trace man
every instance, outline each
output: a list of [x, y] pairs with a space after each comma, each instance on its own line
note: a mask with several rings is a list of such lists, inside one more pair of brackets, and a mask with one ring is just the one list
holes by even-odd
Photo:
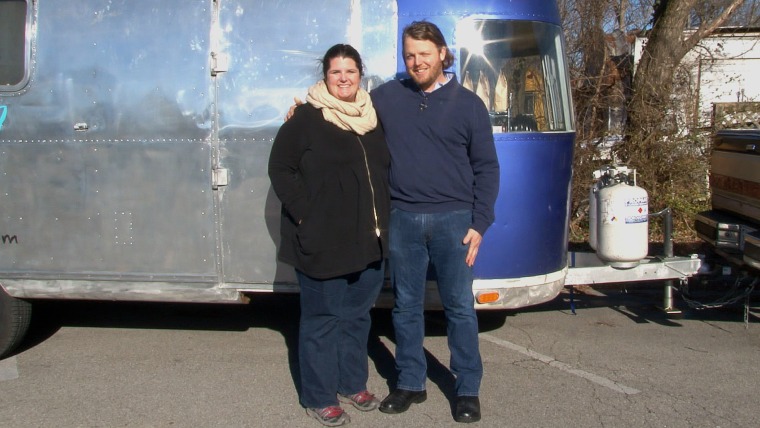
[[456, 379], [455, 421], [466, 423], [480, 421], [481, 413], [478, 395], [483, 372], [478, 340], [478, 326], [472, 291], [472, 270], [483, 235], [494, 220], [494, 207], [499, 185], [499, 169], [488, 112], [481, 99], [458, 83], [454, 76], [443, 71], [453, 64], [454, 59], [439, 28], [430, 22], [411, 23], [403, 32], [403, 54], [409, 79], [389, 81], [370, 92], [372, 100], [385, 131], [392, 162], [389, 173], [391, 204], [389, 235], [389, 265], [395, 297], [393, 320], [396, 338], [396, 365], [399, 375], [397, 386], [382, 402], [379, 408], [382, 412], [394, 414], [405, 412], [414, 403], [421, 403], [427, 399], [425, 384], [427, 367], [424, 352], [424, 297], [429, 263], [434, 269], [447, 323], [448, 342], [451, 355], [450, 368]]
[[391, 157], [390, 178], [391, 206], [389, 267], [395, 296], [393, 319], [396, 338], [396, 366], [399, 372], [397, 387], [381, 402], [380, 411], [387, 413], [403, 413], [411, 404], [425, 402], [426, 363], [423, 346], [425, 330], [423, 308], [428, 263], [434, 268], [439, 292], [447, 321], [448, 342], [451, 353], [450, 367], [456, 379], [455, 421], [474, 422], [481, 419], [479, 392], [483, 371], [478, 342], [478, 326], [472, 291], [472, 270], [483, 235], [494, 219], [494, 207], [499, 185], [499, 169], [488, 112], [480, 98], [460, 85], [452, 75], [443, 71], [452, 65], [454, 59], [439, 28], [430, 22], [411, 23], [403, 32], [403, 55], [409, 79], [391, 81], [371, 91], [372, 99], [385, 130]]

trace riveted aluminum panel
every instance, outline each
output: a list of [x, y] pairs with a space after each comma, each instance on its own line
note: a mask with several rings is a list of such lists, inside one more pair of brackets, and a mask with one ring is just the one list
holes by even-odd
[[31, 77], [22, 90], [0, 93], [5, 116], [0, 136], [0, 235], [6, 237], [0, 245], [0, 278], [44, 279], [47, 290], [59, 287], [57, 281], [171, 281], [191, 283], [217, 281], [214, 195], [211, 186], [211, 169], [214, 153], [212, 134], [213, 87], [209, 69], [209, 31], [212, 14], [209, 0], [95, 1], [58, 0], [33, 2]]

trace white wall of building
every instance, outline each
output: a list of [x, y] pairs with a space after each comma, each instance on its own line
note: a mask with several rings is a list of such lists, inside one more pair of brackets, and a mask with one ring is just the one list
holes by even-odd
[[[705, 39], [687, 54], [681, 62], [682, 69], [688, 73], [691, 87], [697, 96], [697, 102], [685, 108], [696, 109], [697, 127], [710, 127], [714, 102], [737, 102], [760, 101], [760, 31], [754, 32], [733, 33], [729, 32], [716, 34]], [[646, 41], [645, 37], [637, 37], [634, 47], [634, 63], [638, 64]]]

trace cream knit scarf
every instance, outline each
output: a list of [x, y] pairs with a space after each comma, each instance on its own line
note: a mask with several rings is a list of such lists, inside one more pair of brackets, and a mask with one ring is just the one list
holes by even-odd
[[362, 135], [376, 128], [377, 124], [377, 116], [368, 92], [360, 88], [357, 93], [355, 102], [346, 102], [338, 99], [329, 93], [326, 85], [322, 79], [309, 88], [306, 100], [316, 108], [321, 109], [324, 119], [329, 122], [334, 124], [342, 129], [355, 132], [357, 134]]

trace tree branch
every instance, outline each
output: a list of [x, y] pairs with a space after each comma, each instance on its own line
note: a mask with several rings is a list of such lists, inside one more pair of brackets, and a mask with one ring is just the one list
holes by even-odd
[[686, 40], [683, 42], [687, 52], [688, 51], [698, 44], [701, 40], [710, 35], [719, 27], [725, 23], [731, 16], [746, 0], [733, 0], [733, 2], [717, 17], [713, 20], [703, 25]]

